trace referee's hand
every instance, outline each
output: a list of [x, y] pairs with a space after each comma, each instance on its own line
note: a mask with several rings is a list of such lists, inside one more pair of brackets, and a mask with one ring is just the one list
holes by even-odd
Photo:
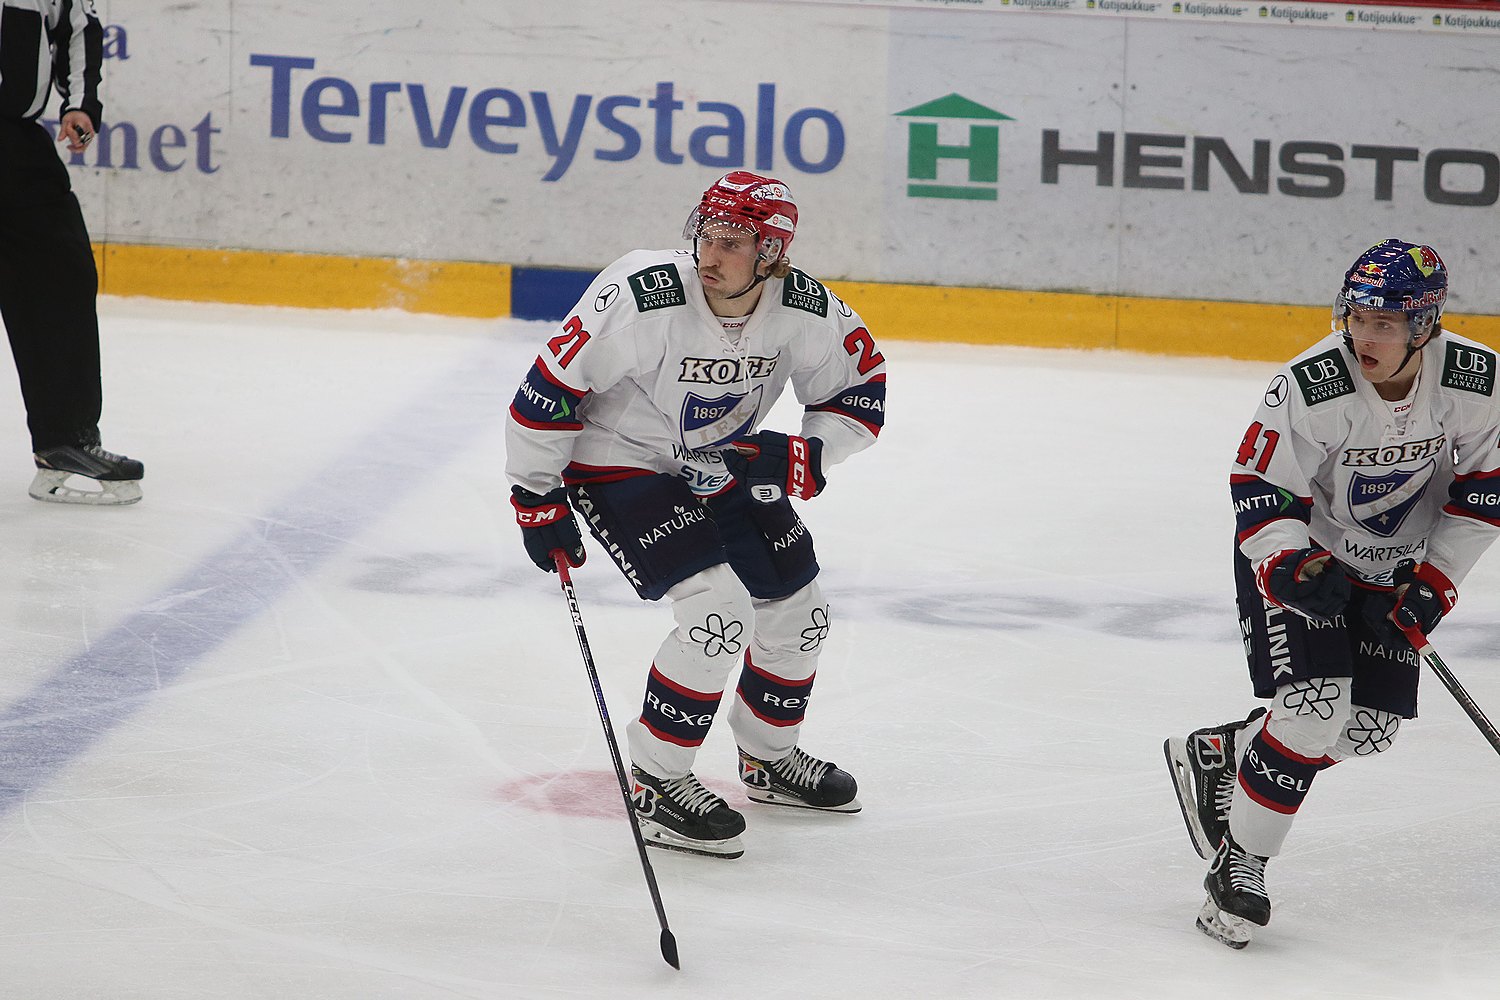
[[82, 111], [74, 110], [62, 115], [57, 138], [58, 143], [66, 142], [69, 151], [75, 153], [82, 152], [93, 139], [94, 135], [89, 117]]

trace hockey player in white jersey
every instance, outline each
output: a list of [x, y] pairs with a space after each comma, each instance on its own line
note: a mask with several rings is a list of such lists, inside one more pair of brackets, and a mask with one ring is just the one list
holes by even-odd
[[1188, 830], [1200, 855], [1211, 860], [1199, 929], [1233, 947], [1245, 947], [1252, 925], [1267, 925], [1272, 908], [1265, 882], [1265, 862], [1278, 853], [1317, 773], [1343, 760], [1388, 751], [1403, 720], [1416, 716], [1419, 658], [1395, 622], [1429, 631], [1454, 607], [1459, 586], [1500, 529], [1500, 417], [1494, 350], [1441, 329], [1449, 272], [1433, 249], [1389, 238], [1361, 254], [1348, 271], [1334, 305], [1334, 332], [1276, 373], [1236, 453], [1230, 481], [1238, 532], [1234, 564], [1240, 622], [1255, 694], [1271, 702], [1244, 721], [1203, 728], [1165, 746]]
[[[798, 739], [829, 620], [810, 535], [789, 501], [819, 495], [828, 469], [875, 442], [884, 420], [885, 361], [859, 316], [826, 287], [790, 265], [787, 255], [799, 221], [796, 203], [780, 180], [735, 170], [706, 189], [683, 230], [692, 250], [638, 250], [625, 255], [598, 276], [539, 356], [514, 397], [507, 429], [507, 473], [526, 550], [540, 569], [554, 569], [551, 552], [561, 549], [575, 566], [586, 558], [573, 510], [643, 599], [669, 598], [676, 626], [663, 641], [649, 670], [642, 713], [627, 727], [637, 818], [647, 843], [688, 852], [738, 858], [745, 818], [695, 778], [694, 759], [719, 709], [731, 671], [739, 669], [728, 718], [739, 749], [739, 775], [753, 801], [843, 813], [860, 810], [854, 777], [800, 749]], [[788, 384], [805, 408], [797, 434], [758, 428]]]

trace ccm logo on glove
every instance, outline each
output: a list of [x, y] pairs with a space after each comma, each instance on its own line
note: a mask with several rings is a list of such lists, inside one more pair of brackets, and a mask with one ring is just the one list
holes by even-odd
[[543, 496], [515, 485], [512, 489], [512, 502], [527, 554], [538, 568], [551, 572], [557, 572], [551, 553], [556, 550], [562, 551], [571, 567], [579, 567], [585, 562], [586, 554], [578, 527], [569, 505], [565, 487], [557, 487]]
[[746, 483], [754, 500], [765, 503], [777, 502], [785, 495], [807, 500], [819, 494], [827, 483], [821, 469], [822, 441], [817, 438], [804, 438], [773, 431], [761, 431], [733, 442], [735, 451], [725, 453], [725, 462], [730, 471]]
[[1444, 616], [1452, 610], [1458, 599], [1456, 587], [1443, 572], [1428, 562], [1416, 563], [1411, 560], [1403, 560], [1396, 568], [1394, 575], [1397, 598], [1389, 617], [1401, 628], [1417, 628], [1425, 635], [1433, 630]]

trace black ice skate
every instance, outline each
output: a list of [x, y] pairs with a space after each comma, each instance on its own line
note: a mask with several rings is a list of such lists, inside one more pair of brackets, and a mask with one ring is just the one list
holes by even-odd
[[759, 759], [740, 749], [740, 776], [750, 799], [757, 802], [843, 813], [858, 813], [862, 807], [856, 797], [857, 783], [853, 777], [833, 764], [810, 756], [798, 748], [794, 748], [786, 757], [774, 762]]
[[704, 787], [692, 773], [673, 779], [658, 778], [633, 765], [632, 802], [643, 840], [651, 846], [694, 854], [733, 859], [743, 855], [743, 846], [739, 838], [746, 826], [744, 818], [721, 798]]
[[1244, 948], [1251, 939], [1250, 925], [1267, 926], [1271, 913], [1271, 903], [1266, 888], [1264, 871], [1268, 858], [1247, 852], [1235, 842], [1231, 834], [1226, 833], [1214, 858], [1204, 882], [1208, 895], [1197, 919], [1197, 926], [1207, 935], [1233, 948]]
[[1164, 742], [1164, 750], [1182, 813], [1195, 849], [1204, 860], [1213, 858], [1218, 846], [1228, 831], [1228, 817], [1237, 774], [1238, 737], [1247, 727], [1265, 713], [1265, 708], [1257, 707], [1245, 720], [1197, 730], [1184, 739], [1170, 738]]
[[[52, 502], [92, 505], [121, 505], [135, 503], [141, 499], [140, 481], [144, 474], [143, 464], [139, 461], [106, 451], [96, 443], [49, 448], [33, 454], [37, 471], [28, 492], [35, 499]], [[78, 482], [79, 478], [93, 481], [86, 484]]]

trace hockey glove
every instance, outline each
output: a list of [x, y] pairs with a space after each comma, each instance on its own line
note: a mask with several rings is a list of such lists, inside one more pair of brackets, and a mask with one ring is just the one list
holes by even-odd
[[823, 444], [819, 438], [804, 438], [773, 431], [760, 431], [732, 443], [736, 451], [723, 453], [728, 470], [747, 483], [753, 499], [766, 503], [778, 501], [785, 495], [805, 500], [816, 496], [827, 485], [821, 466]]
[[1455, 605], [1458, 597], [1456, 587], [1441, 570], [1427, 562], [1417, 563], [1404, 559], [1396, 568], [1394, 575], [1397, 598], [1389, 617], [1399, 626], [1407, 628], [1415, 627], [1425, 635], [1430, 632]]
[[568, 502], [566, 488], [560, 486], [541, 496], [518, 486], [513, 486], [512, 502], [528, 555], [538, 568], [551, 572], [557, 572], [551, 552], [561, 549], [571, 567], [579, 567], [585, 562], [586, 554], [578, 527]]
[[1328, 622], [1343, 611], [1350, 597], [1351, 585], [1343, 569], [1331, 556], [1329, 550], [1318, 548], [1307, 548], [1298, 550], [1283, 550], [1275, 553], [1260, 562], [1256, 569], [1257, 588], [1267, 600], [1319, 622]]

